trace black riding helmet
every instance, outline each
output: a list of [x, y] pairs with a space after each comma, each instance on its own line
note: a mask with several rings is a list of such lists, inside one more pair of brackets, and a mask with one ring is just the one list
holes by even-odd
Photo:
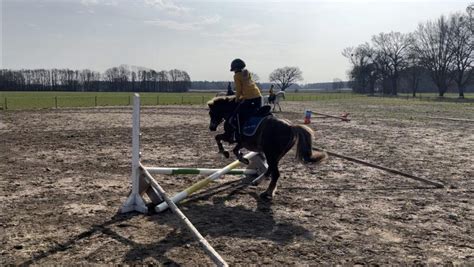
[[241, 70], [246, 66], [244, 61], [238, 58], [236, 59], [234, 59], [231, 63], [231, 67], [230, 71]]

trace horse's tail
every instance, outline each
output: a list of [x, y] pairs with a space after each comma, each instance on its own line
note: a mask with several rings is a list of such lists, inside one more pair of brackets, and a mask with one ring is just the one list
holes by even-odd
[[307, 162], [320, 162], [326, 158], [327, 158], [327, 154], [325, 152], [313, 151], [312, 146], [312, 141], [314, 138], [314, 134], [312, 129], [304, 125], [296, 125], [291, 127], [296, 136], [297, 140], [297, 146], [296, 155], [298, 159]]

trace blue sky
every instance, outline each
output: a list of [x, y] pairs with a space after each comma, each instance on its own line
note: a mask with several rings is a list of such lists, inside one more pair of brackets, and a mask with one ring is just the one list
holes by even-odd
[[193, 80], [232, 80], [232, 74], [228, 71], [231, 59], [239, 57], [246, 61], [249, 69], [259, 75], [262, 81], [267, 81], [269, 73], [276, 68], [286, 66], [297, 66], [302, 70], [305, 83], [331, 81], [335, 78], [345, 79], [349, 64], [341, 54], [343, 48], [370, 41], [372, 35], [389, 31], [413, 32], [419, 23], [465, 9], [471, 1], [446, 0], [442, 1], [417, 0], [409, 1], [362, 1], [358, 0], [334, 1], [222, 1], [128, 0], [1, 0], [1, 67], [14, 69], [29, 68], [65, 68], [80, 69], [87, 68], [102, 72], [109, 67], [125, 64], [148, 67], [158, 70], [167, 70], [175, 68], [186, 70]]

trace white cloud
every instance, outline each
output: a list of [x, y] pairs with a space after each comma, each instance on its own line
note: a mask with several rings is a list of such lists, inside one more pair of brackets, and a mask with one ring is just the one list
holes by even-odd
[[144, 0], [145, 4], [149, 5], [174, 14], [181, 14], [186, 13], [190, 11], [190, 8], [179, 5], [175, 3], [171, 0]]
[[192, 23], [185, 23], [172, 20], [167, 20], [155, 19], [153, 20], [149, 20], [143, 21], [147, 24], [158, 26], [170, 29], [177, 30], [194, 30], [198, 28]]
[[118, 4], [117, 0], [81, 0], [80, 2], [83, 7], [84, 8], [79, 10], [75, 12], [79, 14], [94, 14], [95, 12], [95, 8], [100, 5], [107, 6], [117, 6]]
[[117, 0], [81, 0], [81, 4], [86, 7], [90, 7], [100, 5], [110, 6], [114, 6], [118, 5], [118, 4]]
[[90, 6], [99, 4], [99, 0], [81, 0], [81, 4], [85, 6]]
[[170, 29], [177, 30], [188, 31], [195, 30], [199, 30], [203, 28], [203, 26], [215, 24], [219, 22], [221, 18], [220, 16], [214, 15], [216, 16], [208, 17], [201, 17], [196, 20], [198, 21], [188, 22], [183, 22], [175, 20], [165, 20], [159, 19], [149, 20], [143, 21], [147, 24], [163, 27]]

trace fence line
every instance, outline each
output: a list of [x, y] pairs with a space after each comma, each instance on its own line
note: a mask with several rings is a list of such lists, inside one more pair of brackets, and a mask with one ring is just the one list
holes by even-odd
[[[6, 110], [9, 109], [22, 109], [55, 108], [78, 107], [89, 107], [112, 106], [131, 106], [131, 96], [41, 96], [37, 97], [21, 96], [5, 97], [4, 98], [0, 97], [0, 109]], [[185, 105], [204, 104], [212, 98], [212, 94], [208, 97], [202, 96], [168, 96], [159, 95], [155, 96], [146, 96], [142, 97], [142, 105]]]
[[[24, 96], [0, 97], [0, 109], [6, 110], [9, 109], [26, 109], [57, 108], [80, 107], [126, 106], [131, 106], [131, 96], [127, 95], [113, 95], [107, 96], [87, 95], [85, 96]], [[142, 105], [203, 105], [215, 95], [209, 94], [208, 96], [178, 95], [170, 95], [142, 96]], [[286, 97], [286, 101], [326, 101], [367, 97], [367, 95], [350, 93], [332, 93], [324, 92], [322, 93], [288, 93]], [[446, 97], [442, 99], [435, 97], [419, 95], [414, 98], [410, 95], [393, 96], [383, 95], [376, 95], [372, 97], [402, 99], [409, 100], [432, 101], [472, 102], [474, 102], [474, 98], [459, 99], [451, 97]]]

